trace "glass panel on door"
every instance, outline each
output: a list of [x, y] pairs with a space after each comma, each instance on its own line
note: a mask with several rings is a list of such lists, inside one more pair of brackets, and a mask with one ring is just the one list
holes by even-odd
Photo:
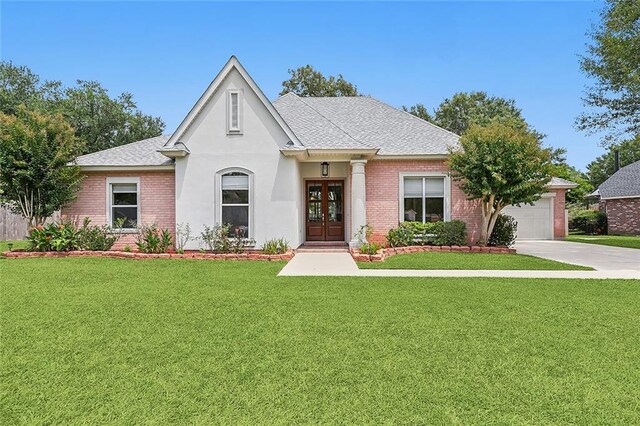
[[343, 220], [342, 206], [343, 198], [343, 187], [341, 182], [332, 182], [328, 184], [327, 200], [328, 198], [328, 222], [342, 222]]
[[307, 208], [308, 212], [308, 222], [322, 222], [322, 184], [308, 184], [308, 204]]

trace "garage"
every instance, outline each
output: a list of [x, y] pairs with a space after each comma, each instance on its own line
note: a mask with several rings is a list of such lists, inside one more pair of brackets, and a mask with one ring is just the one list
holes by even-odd
[[553, 239], [553, 197], [543, 197], [533, 205], [524, 205], [520, 207], [512, 206], [507, 207], [503, 210], [504, 214], [514, 217], [517, 222], [517, 239]]

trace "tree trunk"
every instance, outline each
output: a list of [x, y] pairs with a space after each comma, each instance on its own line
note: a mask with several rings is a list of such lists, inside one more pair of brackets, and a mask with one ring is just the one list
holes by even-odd
[[481, 229], [480, 238], [477, 244], [481, 246], [486, 246], [493, 230], [498, 217], [503, 207], [500, 201], [494, 208], [494, 195], [491, 195], [487, 201], [482, 200], [482, 225]]

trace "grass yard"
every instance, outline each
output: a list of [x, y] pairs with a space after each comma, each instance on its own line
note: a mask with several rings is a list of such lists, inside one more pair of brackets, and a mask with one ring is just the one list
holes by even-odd
[[313, 423], [512, 424], [640, 424], [640, 344], [640, 281], [474, 279], [275, 277], [283, 263], [158, 260], [139, 261], [99, 258], [0, 259], [0, 324], [2, 335], [0, 350], [0, 418], [3, 424], [191, 423], [200, 424]]
[[19, 249], [24, 249], [27, 247], [27, 243], [29, 243], [25, 240], [16, 240], [14, 241], [0, 241], [0, 253], [2, 253], [9, 250], [8, 244], [11, 243], [12, 245], [12, 250]]
[[640, 236], [625, 236], [603, 235], [570, 235], [565, 238], [566, 241], [613, 246], [620, 247], [640, 249]]
[[362, 269], [405, 269], [436, 270], [440, 269], [449, 270], [593, 270], [593, 268], [569, 264], [526, 255], [514, 254], [463, 253], [455, 252], [423, 252], [419, 253], [401, 254], [387, 258], [384, 262], [359, 262], [358, 266]]

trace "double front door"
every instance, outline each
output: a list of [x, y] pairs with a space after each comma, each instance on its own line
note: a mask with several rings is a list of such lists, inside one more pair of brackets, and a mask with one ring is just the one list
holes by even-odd
[[323, 180], [321, 181], [306, 181], [306, 241], [344, 241], [344, 181], [334, 180]]

